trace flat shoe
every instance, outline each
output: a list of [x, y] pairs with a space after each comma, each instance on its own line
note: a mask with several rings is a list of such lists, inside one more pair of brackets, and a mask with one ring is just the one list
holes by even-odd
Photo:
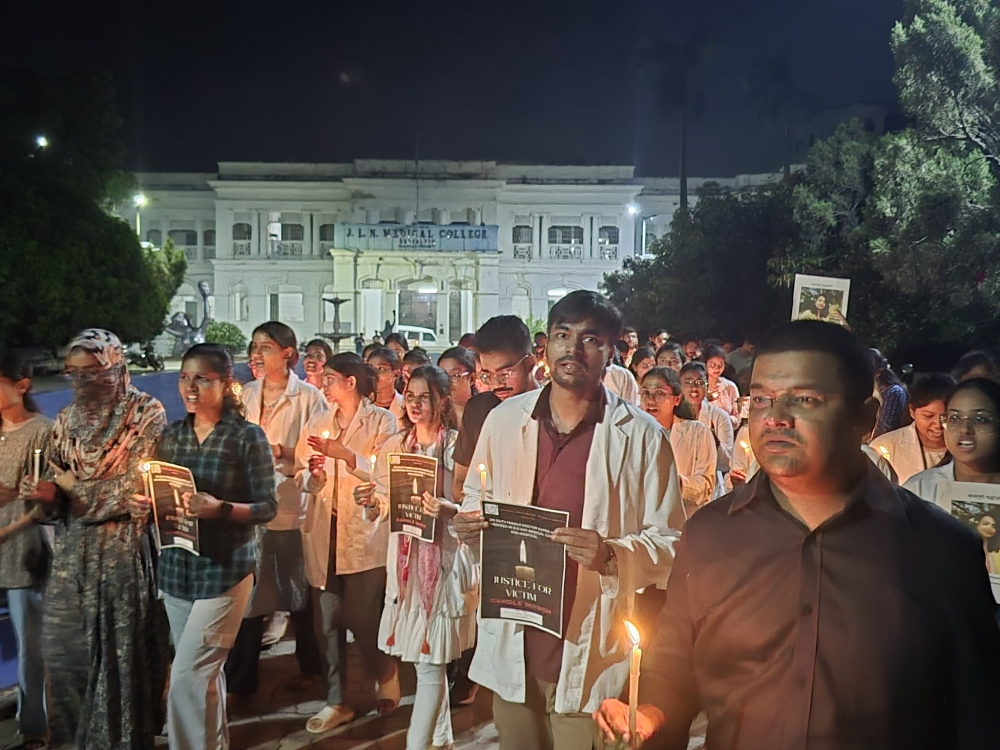
[[353, 720], [356, 717], [354, 711], [348, 707], [343, 705], [336, 706], [326, 706], [308, 721], [306, 727], [307, 731], [314, 734], [322, 734]]
[[378, 711], [382, 716], [386, 716], [394, 712], [399, 705], [401, 698], [401, 689], [397, 667], [390, 679], [378, 684], [376, 694]]

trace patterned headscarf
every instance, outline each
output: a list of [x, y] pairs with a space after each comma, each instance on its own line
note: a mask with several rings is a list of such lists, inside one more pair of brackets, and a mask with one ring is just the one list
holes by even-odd
[[81, 349], [93, 355], [103, 370], [74, 385], [74, 401], [59, 415], [54, 430], [54, 437], [60, 452], [70, 462], [68, 467], [80, 480], [115, 475], [125, 470], [129, 456], [129, 451], [151, 422], [163, 419], [164, 410], [160, 402], [131, 385], [122, 343], [114, 333], [101, 329], [86, 329], [79, 334], [68, 344], [67, 351]]

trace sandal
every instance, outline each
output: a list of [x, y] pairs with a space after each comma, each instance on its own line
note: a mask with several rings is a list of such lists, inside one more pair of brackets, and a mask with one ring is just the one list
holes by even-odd
[[22, 745], [20, 747], [24, 750], [48, 750], [49, 745], [48, 739], [42, 736], [24, 736]]
[[322, 734], [332, 730], [339, 726], [351, 721], [355, 718], [355, 713], [350, 707], [343, 705], [326, 706], [308, 721], [306, 725], [306, 730], [313, 734]]
[[377, 702], [377, 709], [380, 715], [384, 717], [393, 713], [398, 707], [401, 700], [401, 688], [399, 680], [398, 669], [394, 667], [392, 675], [388, 680], [379, 682], [376, 692]]

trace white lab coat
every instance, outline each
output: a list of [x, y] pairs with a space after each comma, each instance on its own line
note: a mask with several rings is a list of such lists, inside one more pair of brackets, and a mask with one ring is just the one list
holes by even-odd
[[[309, 419], [315, 414], [329, 409], [327, 403], [320, 391], [302, 380], [292, 371], [284, 393], [280, 396], [267, 426], [263, 428], [269, 443], [294, 451]], [[306, 516], [305, 494], [299, 489], [295, 479], [296, 468], [291, 460], [275, 460], [275, 473], [278, 504], [277, 516], [266, 526], [269, 530], [280, 531], [299, 529]], [[264, 382], [264, 378], [246, 383], [240, 394], [248, 421], [259, 425]]]
[[699, 421], [686, 419], [675, 419], [669, 433], [670, 443], [673, 450], [679, 476], [686, 515], [689, 516], [700, 507], [711, 501], [715, 495], [717, 476], [717, 451], [715, 441], [710, 429]]
[[[562, 665], [555, 698], [556, 713], [594, 712], [605, 698], [618, 698], [628, 679], [628, 647], [624, 640], [622, 618], [629, 614], [636, 590], [666, 582], [684, 519], [678, 478], [669, 441], [664, 430], [647, 414], [608, 391], [603, 420], [597, 424], [585, 470], [586, 476], [582, 528], [595, 530], [615, 547], [619, 575], [611, 577], [585, 570], [579, 572], [573, 609], [567, 619]], [[539, 423], [530, 416], [542, 391], [534, 391], [509, 399], [493, 410], [486, 420], [470, 466], [487, 466], [486, 498], [524, 506], [532, 503], [538, 450]], [[526, 688], [524, 625], [491, 619], [480, 621], [479, 638], [469, 674], [471, 680], [491, 689], [507, 702], [524, 703]], [[480, 472], [470, 471], [464, 487], [463, 511], [481, 510]]]
[[639, 406], [639, 388], [635, 378], [631, 372], [625, 368], [614, 364], [607, 365], [603, 381], [605, 387], [629, 403]]
[[904, 483], [912, 477], [930, 467], [925, 466], [923, 448], [914, 424], [883, 434], [872, 440], [871, 446], [880, 453], [883, 447], [888, 454], [888, 459], [898, 475], [900, 484]]
[[698, 419], [701, 423], [710, 429], [717, 443], [717, 479], [715, 491], [715, 498], [720, 497], [731, 489], [728, 478], [733, 458], [733, 453], [735, 441], [732, 420], [727, 413], [707, 400], [703, 400]]
[[[386, 566], [388, 531], [384, 524], [376, 526], [365, 517], [365, 510], [356, 503], [353, 496], [354, 487], [370, 482], [370, 456], [377, 455], [388, 438], [396, 433], [396, 419], [388, 410], [376, 407], [365, 399], [342, 434], [337, 421], [338, 407], [335, 403], [331, 410], [314, 415], [308, 422], [296, 448], [297, 484], [308, 496], [306, 517], [301, 529], [303, 540], [306, 575], [311, 586], [324, 590], [327, 581], [330, 552], [330, 536], [332, 519], [336, 516], [337, 530], [336, 573], [342, 575], [360, 572]], [[310, 477], [309, 458], [316, 453], [308, 444], [308, 436], [320, 436], [323, 431], [329, 431], [331, 438], [339, 438], [355, 455], [356, 467], [353, 471], [348, 469], [346, 462], [327, 457], [325, 461], [326, 483], [318, 493], [310, 494], [306, 489]]]
[[954, 467], [954, 461], [945, 465], [923, 470], [908, 479], [902, 486], [922, 499], [938, 506], [950, 513], [952, 508], [951, 493], [948, 486], [955, 482]]

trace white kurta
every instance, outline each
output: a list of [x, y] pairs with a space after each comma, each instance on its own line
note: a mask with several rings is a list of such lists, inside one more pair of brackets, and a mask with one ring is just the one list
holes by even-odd
[[[384, 523], [377, 526], [367, 519], [365, 509], [355, 503], [353, 492], [357, 486], [370, 482], [370, 455], [377, 455], [388, 438], [396, 433], [396, 418], [387, 410], [376, 407], [365, 399], [342, 434], [336, 419], [340, 408], [336, 405], [329, 411], [315, 415], [307, 424], [296, 448], [296, 465], [301, 467], [296, 476], [297, 485], [307, 494], [307, 515], [302, 527], [306, 573], [311, 586], [322, 589], [326, 586], [330, 553], [330, 536], [332, 520], [336, 517], [337, 529], [336, 573], [342, 575], [360, 572], [386, 566], [388, 531]], [[329, 430], [331, 437], [340, 439], [355, 455], [356, 467], [350, 471], [346, 462], [327, 457], [325, 461], [326, 483], [316, 494], [305, 491], [311, 475], [308, 466], [310, 457], [316, 453], [308, 446], [308, 437], [320, 435]]]
[[[448, 664], [474, 645], [476, 637], [476, 613], [479, 596], [479, 572], [469, 548], [460, 541], [449, 524], [445, 524], [439, 519], [437, 544], [441, 549], [441, 570], [429, 616], [424, 611], [419, 592], [419, 574], [416, 566], [410, 567], [408, 586], [403, 590], [396, 571], [400, 533], [389, 533], [387, 564], [387, 579], [385, 605], [379, 629], [378, 641], [382, 650], [407, 662], [424, 662], [432, 664]], [[387, 439], [381, 450], [375, 476], [376, 496], [381, 512], [379, 523], [389, 527], [388, 454], [404, 452], [405, 433], [399, 433]], [[449, 431], [445, 446], [443, 486], [438, 494], [450, 500], [454, 465], [453, 452], [458, 431]], [[430, 653], [421, 652], [426, 640]], [[425, 542], [411, 540], [411, 544], [425, 546]]]
[[[596, 712], [603, 699], [619, 697], [628, 679], [628, 646], [624, 640], [622, 619], [630, 614], [635, 592], [647, 586], [665, 585], [672, 565], [674, 549], [685, 520], [673, 454], [665, 431], [647, 414], [609, 391], [602, 421], [596, 425], [585, 472], [585, 489], [582, 528], [595, 530], [615, 548], [619, 571], [616, 578], [581, 569], [563, 643], [563, 658], [555, 699], [556, 713]], [[538, 449], [539, 424], [531, 415], [541, 392], [535, 391], [511, 398], [496, 407], [487, 417], [470, 465], [487, 465], [486, 498], [524, 506], [532, 503]], [[509, 702], [524, 703], [526, 691], [524, 624], [490, 619], [480, 621], [478, 642], [469, 677]], [[470, 471], [464, 487], [463, 511], [481, 510], [480, 473]]]

